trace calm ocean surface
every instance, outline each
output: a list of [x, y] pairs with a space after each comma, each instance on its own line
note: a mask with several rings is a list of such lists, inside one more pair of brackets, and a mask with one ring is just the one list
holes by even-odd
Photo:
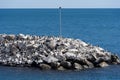
[[[120, 56], [120, 9], [63, 9], [62, 12], [62, 36], [64, 37], [68, 37], [78, 39], [80, 39], [86, 42], [90, 43], [94, 45], [98, 45], [109, 51], [113, 53], [115, 53]], [[6, 33], [7, 34], [17, 34], [21, 33], [26, 34], [36, 35], [59, 36], [59, 11], [56, 9], [0, 9], [0, 34]], [[112, 66], [104, 68], [98, 69], [93, 69], [81, 71], [40, 71], [39, 69], [29, 68], [24, 68], [6, 67], [0, 66], [0, 80], [120, 80], [120, 66]]]

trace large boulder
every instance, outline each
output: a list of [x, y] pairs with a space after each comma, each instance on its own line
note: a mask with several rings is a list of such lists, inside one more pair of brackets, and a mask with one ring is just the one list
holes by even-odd
[[47, 64], [41, 63], [43, 64], [39, 64], [39, 68], [42, 70], [50, 70], [51, 68], [51, 66]]
[[109, 66], [106, 62], [102, 62], [98, 64], [98, 67], [105, 67]]
[[91, 62], [85, 59], [85, 64], [90, 68], [94, 68], [94, 64]]
[[66, 52], [65, 55], [66, 59], [75, 59], [76, 58], [76, 54], [72, 52]]
[[61, 66], [56, 69], [62, 71], [65, 70], [67, 70], [62, 66]]
[[61, 61], [61, 66], [62, 66], [67, 69], [71, 69], [72, 68], [72, 64], [70, 62], [66, 61], [62, 62]]
[[60, 63], [58, 62], [53, 62], [49, 65], [51, 65], [52, 69], [57, 69], [60, 65]]
[[19, 37], [17, 38], [23, 40], [28, 38], [27, 37], [27, 36], [23, 34], [20, 34], [16, 37]]
[[79, 70], [83, 69], [83, 67], [78, 63], [74, 63], [73, 65], [74, 69]]
[[111, 55], [111, 59], [113, 64], [119, 64], [120, 62], [120, 61], [119, 57], [115, 55]]

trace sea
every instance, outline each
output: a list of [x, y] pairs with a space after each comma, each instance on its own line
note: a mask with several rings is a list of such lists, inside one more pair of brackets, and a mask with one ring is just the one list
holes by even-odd
[[[95, 46], [99, 46], [105, 49], [105, 50], [117, 55], [120, 56], [120, 9], [118, 8], [92, 8], [94, 9], [86, 8], [80, 8], [74, 9], [70, 8], [72, 9], [62, 9], [61, 12], [61, 35], [59, 35], [60, 33], [60, 26], [59, 9], [0, 9], [0, 34], [16, 34], [16, 35], [21, 33], [24, 34], [34, 35], [43, 36], [61, 36], [67, 38], [81, 39], [82, 40], [86, 42]], [[89, 69], [78, 71], [70, 71], [72, 70], [66, 71], [59, 71], [53, 70], [41, 71], [40, 69], [23, 67], [14, 67], [0, 66], [0, 80], [120, 80], [120, 65], [111, 65], [111, 66], [103, 68], [99, 68]]]

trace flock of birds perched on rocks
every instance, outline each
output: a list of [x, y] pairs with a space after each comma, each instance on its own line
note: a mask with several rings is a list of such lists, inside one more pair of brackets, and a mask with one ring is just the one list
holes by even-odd
[[112, 64], [119, 64], [120, 62], [119, 57], [97, 46], [93, 46], [90, 44], [88, 44], [78, 39], [67, 38], [50, 36], [43, 36], [27, 35], [21, 34], [17, 35], [9, 34], [11, 35], [5, 34], [0, 34], [0, 65], [9, 66], [13, 66], [18, 67], [16, 66], [29, 67], [36, 67], [41, 69], [42, 70], [48, 70], [52, 69], [57, 70], [80, 70], [89, 68], [104, 67], [108, 66]]

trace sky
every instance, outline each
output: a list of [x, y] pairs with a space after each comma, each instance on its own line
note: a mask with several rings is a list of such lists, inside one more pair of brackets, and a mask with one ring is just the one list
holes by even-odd
[[0, 0], [0, 8], [58, 8], [60, 6], [64, 8], [120, 8], [120, 0]]

